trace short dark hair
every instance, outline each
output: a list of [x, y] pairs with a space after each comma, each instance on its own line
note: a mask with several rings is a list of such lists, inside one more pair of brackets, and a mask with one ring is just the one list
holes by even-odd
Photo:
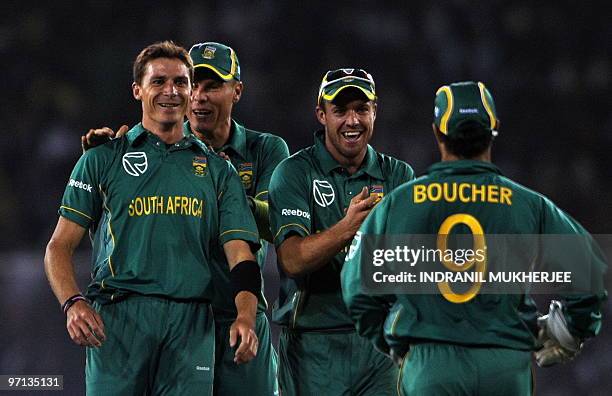
[[493, 135], [491, 129], [474, 120], [465, 120], [457, 125], [450, 136], [442, 133], [438, 130], [436, 132], [440, 141], [444, 144], [447, 150], [451, 153], [461, 158], [469, 159], [474, 158], [480, 155], [491, 146], [493, 139]]
[[141, 84], [145, 71], [145, 67], [149, 61], [159, 58], [175, 58], [180, 60], [188, 67], [190, 80], [193, 81], [194, 68], [192, 60], [187, 50], [180, 46], [169, 40], [167, 40], [149, 45], [140, 52], [133, 64], [133, 79], [137, 84]]

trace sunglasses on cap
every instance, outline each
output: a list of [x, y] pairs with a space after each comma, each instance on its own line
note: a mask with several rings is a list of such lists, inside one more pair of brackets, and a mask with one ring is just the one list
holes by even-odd
[[344, 88], [351, 86], [359, 89], [370, 99], [375, 99], [375, 84], [372, 75], [367, 72], [364, 69], [348, 68], [339, 69], [328, 71], [323, 78], [319, 89], [318, 102], [323, 98], [327, 100], [331, 100]]

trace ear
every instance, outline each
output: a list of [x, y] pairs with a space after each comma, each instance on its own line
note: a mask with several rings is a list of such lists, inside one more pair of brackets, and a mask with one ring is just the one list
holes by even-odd
[[443, 134], [439, 130], [435, 123], [432, 123], [432, 128], [434, 136], [436, 140], [439, 151], [442, 159], [444, 160], [448, 155], [445, 145], [439, 138], [439, 134]]
[[438, 144], [440, 144], [440, 139], [439, 141], [438, 133], [441, 133], [438, 128], [435, 124], [436, 123], [432, 123], [432, 130], [435, 138]]
[[232, 100], [234, 104], [238, 103], [241, 97], [244, 87], [242, 82], [236, 82], [236, 83], [233, 88], [233, 98]]
[[326, 105], [323, 102], [321, 105], [317, 105], [315, 109], [316, 116], [318, 121], [324, 126], [326, 126], [326, 114], [323, 107]]
[[142, 97], [141, 96], [141, 89], [139, 85], [135, 82], [133, 82], [132, 86], [133, 96], [135, 99], [140, 101]]
[[377, 103], [375, 102], [373, 102], [373, 119], [375, 120], [377, 112]]

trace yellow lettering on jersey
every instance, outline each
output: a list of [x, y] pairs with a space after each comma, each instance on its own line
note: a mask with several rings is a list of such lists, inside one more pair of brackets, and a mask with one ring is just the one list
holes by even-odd
[[138, 216], [161, 215], [167, 214], [170, 215], [180, 215], [187, 216], [202, 217], [204, 200], [195, 197], [177, 196], [147, 196], [133, 198], [128, 206], [128, 215], [131, 217]]
[[143, 212], [143, 204], [142, 199], [141, 197], [137, 197], [135, 201], [135, 215], [137, 216], [141, 216]]
[[512, 205], [511, 196], [512, 198], [512, 190], [509, 188], [505, 187], [501, 187], [500, 199], [500, 203], [510, 205]]
[[173, 203], [172, 197], [168, 197], [167, 203], [166, 214], [175, 214], [175, 209]]
[[426, 192], [427, 186], [418, 184], [413, 186], [413, 195], [414, 203], [420, 204], [421, 203], [425, 202], [427, 199], [427, 194]]
[[146, 197], [143, 201], [143, 209], [144, 215], [150, 215], [151, 213], [151, 198], [153, 197]]
[[465, 183], [461, 183], [459, 186], [459, 197], [461, 202], [466, 203], [470, 202], [470, 196], [466, 194], [464, 194], [464, 191], [468, 189], [470, 186], [469, 184]]
[[494, 203], [499, 203], [499, 198], [498, 200], [499, 192], [499, 186], [495, 185], [487, 185], [487, 202]]
[[444, 200], [447, 202], [455, 202], [457, 197], [457, 183], [452, 183], [452, 195], [449, 187], [449, 183], [445, 183], [443, 184], [444, 196]]
[[192, 215], [192, 213], [188, 210], [189, 206], [189, 202], [190, 198], [183, 196], [181, 198], [181, 213], [187, 215]]
[[439, 183], [433, 183], [428, 186], [427, 191], [427, 198], [431, 201], [435, 202], [440, 200], [442, 195], [442, 191], [441, 186]]
[[497, 185], [482, 185], [466, 183], [441, 183], [435, 182], [427, 185], [417, 184], [413, 186], [413, 197], [414, 203], [435, 202], [442, 201], [450, 203], [456, 202], [458, 197], [460, 202], [467, 203], [476, 203], [481, 202], [511, 205], [512, 190], [510, 188]]
[[472, 202], [485, 202], [486, 200], [486, 186], [479, 186], [474, 184], [473, 183], [471, 187], [472, 189]]

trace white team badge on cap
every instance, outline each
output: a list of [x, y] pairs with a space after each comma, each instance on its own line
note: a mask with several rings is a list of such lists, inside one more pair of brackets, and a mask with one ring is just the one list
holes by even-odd
[[134, 176], [139, 176], [145, 173], [148, 167], [147, 157], [145, 152], [129, 152], [124, 155], [122, 159], [122, 164], [124, 169], [129, 175]]
[[331, 205], [335, 198], [335, 193], [331, 185], [328, 181], [324, 180], [318, 180], [316, 178], [313, 182], [313, 194], [315, 201], [319, 206], [324, 207]]

